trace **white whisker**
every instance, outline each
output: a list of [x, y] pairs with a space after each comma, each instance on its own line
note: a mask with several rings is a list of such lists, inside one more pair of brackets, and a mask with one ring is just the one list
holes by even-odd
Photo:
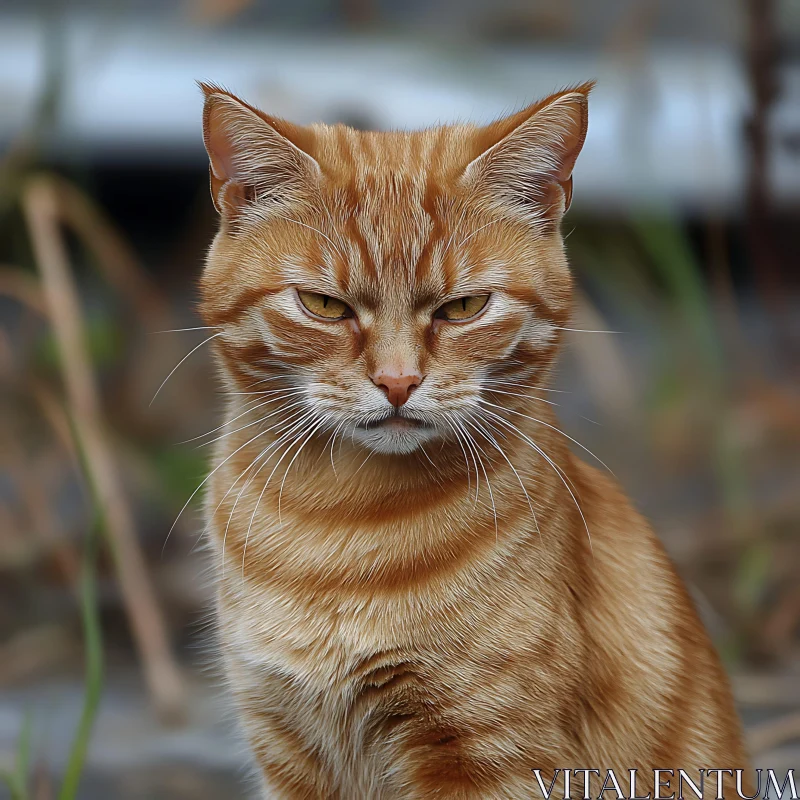
[[153, 331], [148, 332], [148, 335], [155, 335], [167, 333], [182, 332], [205, 330], [220, 330], [220, 326], [199, 326], [195, 327], [190, 327], [184, 328]]
[[578, 329], [566, 327], [553, 326], [553, 329], [558, 330], [573, 332], [584, 333], [607, 334], [621, 334], [625, 333], [624, 331], [604, 330], [596, 330]]
[[328, 241], [343, 261], [347, 261], [339, 248], [333, 240], [322, 231], [312, 226], [294, 219], [280, 215], [275, 214], [271, 215], [275, 218], [301, 226], [318, 234]]
[[544, 426], [558, 433], [582, 449], [600, 463], [610, 474], [614, 474], [612, 470], [597, 456], [590, 450], [578, 441], [558, 428], [546, 422], [514, 410], [491, 403], [479, 397], [478, 402], [494, 407], [525, 418], [533, 422]]
[[540, 391], [563, 394], [572, 394], [568, 391], [542, 387], [532, 387], [526, 382], [503, 380], [487, 378], [482, 378], [480, 382], [487, 384], [506, 385], [510, 387], [514, 387], [521, 386], [525, 388], [532, 388], [536, 391]]
[[479, 465], [486, 481], [491, 503], [494, 521], [496, 540], [497, 542], [499, 539], [499, 531], [496, 506], [495, 502], [494, 495], [488, 474], [480, 454], [485, 453], [476, 440], [470, 434], [477, 452]]
[[515, 476], [521, 488], [531, 512], [536, 529], [541, 540], [541, 532], [533, 505], [529, 495], [518, 472], [491, 432], [480, 425], [479, 421], [473, 419], [473, 423], [477, 428], [494, 446], [508, 464]]
[[469, 387], [478, 390], [482, 389], [493, 394], [501, 394], [514, 397], [536, 400], [554, 407], [558, 407], [559, 404], [544, 398], [540, 398], [533, 395], [516, 393], [487, 386], [483, 387], [477, 385]]
[[[275, 472], [289, 452], [292, 446], [298, 442], [296, 437], [292, 441], [288, 442], [287, 447], [276, 463], [266, 480], [257, 500], [250, 518], [246, 534], [242, 557], [242, 578], [244, 576], [246, 553], [250, 535], [252, 528], [258, 509], [271, 479]], [[315, 412], [312, 410], [308, 412], [311, 419], [315, 418]]]
[[311, 418], [312, 412], [307, 411], [303, 412], [296, 412], [285, 422], [276, 439], [263, 449], [250, 463], [234, 482], [217, 507], [217, 511], [239, 480], [263, 458], [267, 456], [266, 460], [245, 482], [236, 497], [228, 517], [223, 537], [222, 551], [223, 569], [223, 576], [225, 567], [225, 551], [228, 532], [239, 501], [245, 492], [271, 458], [270, 451], [276, 449], [282, 444], [297, 430], [304, 425], [306, 420]]
[[256, 410], [279, 400], [283, 399], [283, 397], [279, 397], [261, 402], [256, 402], [262, 398], [255, 398], [247, 403], [256, 403], [236, 416], [224, 422], [220, 425], [210, 430], [205, 433], [176, 443], [178, 445], [182, 445], [191, 443], [207, 437], [216, 432], [225, 428], [240, 418], [249, 414]]
[[469, 467], [469, 462], [467, 458], [467, 454], [458, 431], [452, 423], [448, 415], [443, 418], [445, 422], [450, 428], [454, 434], [464, 457], [468, 481], [467, 494], [471, 494], [471, 475]]
[[223, 335], [222, 330], [204, 340], [185, 355], [170, 372], [158, 388], [149, 405], [151, 406], [161, 390], [170, 378], [187, 359], [204, 345], [216, 338]]
[[[306, 404], [306, 400], [302, 398], [272, 411], [253, 421], [233, 430], [224, 433], [197, 446], [197, 448], [210, 446], [217, 442], [234, 435], [241, 431], [259, 424], [270, 418], [279, 414], [283, 411], [291, 410], [295, 408]], [[275, 398], [267, 403], [277, 402], [284, 398]], [[268, 405], [266, 403], [261, 405]]]
[[466, 203], [465, 203], [458, 221], [454, 227], [441, 255], [441, 261], [443, 262], [449, 252], [455, 236], [463, 223], [463, 222], [466, 217], [469, 207]]
[[469, 451], [471, 460], [472, 460], [476, 476], [476, 487], [474, 504], [477, 505], [479, 498], [479, 481], [478, 464], [475, 455], [475, 451], [473, 445], [472, 438], [469, 434], [469, 432], [464, 429], [460, 421], [461, 420], [451, 420], [464, 437], [464, 443]]
[[269, 429], [262, 431], [234, 450], [222, 461], [213, 469], [209, 473], [192, 493], [179, 512], [168, 532], [162, 547], [162, 554], [171, 534], [178, 522], [180, 518], [193, 499], [201, 489], [222, 466], [241, 450], [257, 439], [269, 432]]
[[570, 495], [580, 515], [587, 533], [590, 549], [593, 553], [590, 531], [586, 519], [574, 493], [568, 484], [562, 471], [542, 449], [525, 434], [505, 419], [491, 411], [485, 410], [485, 413], [491, 416], [518, 435], [539, 453], [557, 474]]
[[330, 420], [330, 415], [326, 415], [320, 419], [315, 427], [314, 427], [300, 446], [295, 454], [291, 459], [287, 467], [280, 485], [277, 507], [279, 526], [282, 526], [282, 520], [281, 505], [283, 489], [290, 470], [292, 466], [308, 442], [317, 430]]

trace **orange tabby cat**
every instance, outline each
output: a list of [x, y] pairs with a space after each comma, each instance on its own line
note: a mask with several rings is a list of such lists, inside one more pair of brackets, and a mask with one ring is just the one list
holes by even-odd
[[[269, 116], [215, 86], [205, 86], [204, 124], [213, 198], [222, 220], [202, 280], [202, 314], [215, 331], [219, 364], [228, 394], [227, 417], [209, 484], [207, 513], [218, 571], [218, 613], [226, 670], [269, 798], [527, 798], [541, 795], [534, 769], [563, 797], [563, 769], [613, 769], [627, 792], [629, 770], [638, 769], [652, 792], [652, 769], [745, 769], [740, 730], [723, 670], [682, 584], [656, 537], [610, 478], [574, 457], [544, 395], [570, 308], [571, 284], [559, 223], [572, 195], [571, 173], [587, 131], [588, 84], [559, 93], [487, 127], [460, 125], [416, 132], [364, 133], [342, 126], [301, 127]], [[571, 792], [583, 796], [582, 779], [573, 779]]]

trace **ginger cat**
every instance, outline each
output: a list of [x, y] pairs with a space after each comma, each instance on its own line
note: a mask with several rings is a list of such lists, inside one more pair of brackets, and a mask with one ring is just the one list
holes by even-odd
[[[612, 479], [574, 456], [544, 395], [570, 312], [571, 281], [559, 224], [573, 194], [571, 173], [587, 132], [588, 84], [564, 91], [486, 127], [458, 125], [415, 132], [363, 133], [343, 126], [298, 126], [265, 114], [220, 88], [205, 85], [204, 131], [214, 203], [222, 218], [201, 283], [203, 317], [213, 329], [228, 411], [208, 486], [207, 515], [218, 576], [218, 614], [226, 671], [264, 783], [264, 796], [290, 799], [530, 798], [542, 795], [533, 770], [556, 780], [553, 797], [563, 796], [563, 769], [614, 769], [627, 792], [629, 770], [638, 769], [652, 793], [652, 769], [746, 769], [740, 729], [725, 674], [680, 579], [655, 536]], [[570, 791], [583, 797], [582, 781], [576, 777]]]

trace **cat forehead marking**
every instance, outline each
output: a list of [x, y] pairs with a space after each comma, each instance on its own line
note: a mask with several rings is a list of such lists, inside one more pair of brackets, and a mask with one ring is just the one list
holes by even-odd
[[337, 232], [346, 244], [349, 282], [385, 292], [389, 288], [406, 292], [428, 291], [431, 280], [441, 286], [444, 277], [440, 272], [439, 258], [441, 247], [437, 247], [441, 226], [439, 210], [430, 199], [432, 192], [424, 172], [411, 173], [387, 166], [362, 169], [352, 176], [346, 187], [337, 187], [335, 204]]

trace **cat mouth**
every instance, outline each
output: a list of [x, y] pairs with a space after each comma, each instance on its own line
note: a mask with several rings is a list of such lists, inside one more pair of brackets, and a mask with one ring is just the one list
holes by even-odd
[[421, 420], [414, 418], [397, 414], [393, 414], [381, 420], [362, 423], [358, 423], [356, 427], [365, 430], [385, 430], [406, 431], [424, 429], [428, 429], [433, 427]]

